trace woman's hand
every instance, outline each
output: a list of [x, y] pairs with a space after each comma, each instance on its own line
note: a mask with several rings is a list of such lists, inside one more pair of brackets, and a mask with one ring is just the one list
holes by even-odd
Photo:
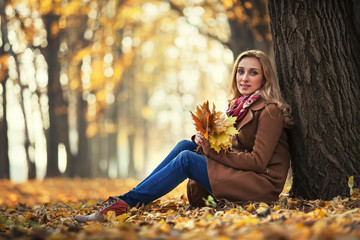
[[210, 148], [210, 144], [208, 140], [199, 132], [195, 135], [195, 143], [204, 149], [204, 150]]

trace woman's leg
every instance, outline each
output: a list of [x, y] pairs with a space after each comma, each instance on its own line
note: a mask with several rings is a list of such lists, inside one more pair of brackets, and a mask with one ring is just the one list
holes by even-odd
[[142, 184], [144, 182], [149, 178], [155, 174], [164, 167], [180, 153], [185, 150], [194, 151], [198, 146], [198, 145], [191, 141], [187, 140], [181, 140], [181, 141], [177, 143], [177, 144], [163, 161], [151, 172], [151, 174], [146, 177], [142, 182], [138, 184], [138, 186]]
[[168, 193], [187, 178], [193, 179], [200, 184], [212, 194], [211, 188], [208, 176], [207, 169], [206, 158], [192, 151], [187, 150], [183, 150], [172, 160], [165, 165], [155, 171], [139, 185], [127, 193], [118, 197], [121, 199], [132, 207], [136, 206], [139, 202], [141, 204], [150, 202]]
[[157, 168], [143, 181], [136, 187], [134, 189], [123, 195], [118, 197], [111, 197], [103, 203], [101, 208], [96, 212], [90, 215], [78, 215], [74, 217], [78, 222], [101, 221], [104, 219], [104, 215], [109, 211], [114, 211], [118, 215], [122, 214], [127, 211], [129, 206], [133, 207], [137, 205], [137, 203], [147, 203], [156, 199], [166, 194], [187, 178], [193, 179], [200, 184], [212, 194], [211, 188], [207, 172], [206, 158], [194, 152], [197, 146], [196, 144], [190, 141], [184, 140], [175, 145], [176, 146]]

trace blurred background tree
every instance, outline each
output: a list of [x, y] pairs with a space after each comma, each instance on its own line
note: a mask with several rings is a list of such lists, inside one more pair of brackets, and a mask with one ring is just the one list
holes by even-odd
[[267, 1], [197, 0], [192, 1], [174, 0], [170, 1], [158, 0], [141, 1], [111, 0], [0, 0], [1, 22], [0, 62], [1, 72], [0, 103], [0, 178], [10, 178], [18, 182], [33, 178], [61, 176], [76, 177], [142, 177], [155, 166], [180, 139], [189, 138], [195, 131], [189, 112], [206, 100], [214, 102], [219, 110], [225, 111], [230, 92], [229, 76], [234, 59], [240, 52], [247, 49], [258, 48], [273, 56]]

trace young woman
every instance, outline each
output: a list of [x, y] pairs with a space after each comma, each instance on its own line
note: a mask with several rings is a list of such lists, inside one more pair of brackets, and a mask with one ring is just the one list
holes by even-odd
[[[205, 205], [203, 199], [212, 194], [217, 201], [228, 201], [232, 202], [245, 201], [275, 201], [281, 192], [286, 180], [290, 159], [285, 128], [291, 126], [290, 107], [282, 99], [277, 79], [269, 59], [261, 50], [249, 50], [239, 55], [234, 65], [232, 75], [232, 85], [233, 97], [229, 104], [227, 115], [237, 117], [236, 126], [239, 134], [232, 136], [232, 151], [222, 151], [218, 153], [210, 147], [210, 143], [199, 133], [192, 137], [192, 141], [186, 140], [180, 141], [170, 153], [156, 169], [134, 189], [120, 196], [109, 197], [97, 212], [87, 216], [78, 215], [74, 218], [80, 222], [97, 221], [102, 221], [107, 211], [115, 211], [116, 215], [124, 214], [130, 207], [150, 202], [168, 193], [185, 179], [189, 178], [187, 189], [190, 204], [199, 207]], [[200, 153], [195, 152], [198, 146], [202, 147]]]

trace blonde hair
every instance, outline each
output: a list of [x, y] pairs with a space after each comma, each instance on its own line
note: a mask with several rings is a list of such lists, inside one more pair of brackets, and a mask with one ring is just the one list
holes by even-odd
[[232, 87], [233, 99], [231, 100], [241, 97], [241, 94], [238, 89], [237, 84], [236, 77], [238, 65], [241, 60], [247, 57], [257, 58], [262, 66], [263, 78], [264, 81], [260, 89], [260, 94], [263, 99], [268, 103], [274, 103], [280, 110], [285, 119], [286, 127], [290, 127], [293, 123], [291, 119], [291, 107], [284, 100], [281, 95], [279, 84], [278, 80], [276, 76], [273, 68], [268, 56], [263, 52], [259, 50], [249, 50], [240, 54], [237, 58], [234, 64], [232, 74]]

